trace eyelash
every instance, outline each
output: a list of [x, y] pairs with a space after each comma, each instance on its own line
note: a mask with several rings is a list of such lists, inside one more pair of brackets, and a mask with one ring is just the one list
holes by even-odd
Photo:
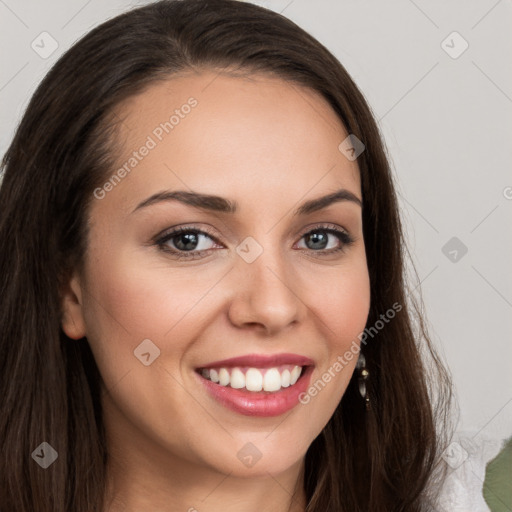
[[[161, 251], [172, 254], [179, 259], [199, 259], [206, 253], [216, 249], [208, 249], [200, 251], [184, 251], [169, 248], [167, 242], [181, 234], [188, 233], [192, 233], [204, 235], [212, 239], [215, 243], [219, 243], [216, 239], [215, 235], [207, 229], [197, 229], [190, 226], [186, 227], [180, 227], [156, 239], [154, 243]], [[343, 252], [355, 242], [351, 235], [344, 231], [333, 227], [329, 225], [322, 224], [317, 226], [313, 229], [303, 233], [300, 239], [317, 232], [323, 232], [331, 234], [337, 237], [342, 244], [336, 249], [320, 250], [305, 249], [321, 256], [327, 256], [334, 253]]]

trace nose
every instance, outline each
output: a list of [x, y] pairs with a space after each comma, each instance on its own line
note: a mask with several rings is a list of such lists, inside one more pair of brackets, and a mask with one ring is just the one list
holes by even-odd
[[241, 258], [236, 261], [237, 271], [232, 273], [233, 285], [233, 293], [228, 315], [232, 324], [239, 328], [251, 328], [272, 335], [292, 325], [302, 321], [307, 308], [301, 297], [300, 281], [289, 262], [287, 262], [279, 250], [272, 250], [264, 249], [262, 254], [253, 262], [248, 263]]

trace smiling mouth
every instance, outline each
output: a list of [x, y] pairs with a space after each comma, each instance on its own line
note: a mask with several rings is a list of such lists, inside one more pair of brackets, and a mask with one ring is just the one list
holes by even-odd
[[262, 392], [276, 393], [282, 389], [294, 386], [308, 367], [291, 364], [284, 364], [273, 367], [267, 368], [262, 368], [243, 366], [233, 367], [199, 368], [196, 370], [203, 378], [221, 386], [253, 392]]

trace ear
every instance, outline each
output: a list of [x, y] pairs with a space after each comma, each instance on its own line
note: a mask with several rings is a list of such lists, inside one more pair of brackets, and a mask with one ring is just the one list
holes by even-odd
[[85, 325], [83, 313], [82, 289], [80, 279], [77, 273], [74, 273], [61, 290], [61, 308], [62, 312], [61, 321], [61, 325], [64, 332], [69, 338], [77, 340], [85, 337]]

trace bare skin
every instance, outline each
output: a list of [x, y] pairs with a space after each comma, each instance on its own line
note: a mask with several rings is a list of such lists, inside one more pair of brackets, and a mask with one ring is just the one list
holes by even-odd
[[[365, 326], [370, 306], [370, 289], [363, 235], [361, 206], [354, 201], [337, 201], [318, 211], [297, 216], [293, 212], [304, 202], [345, 189], [362, 201], [357, 161], [349, 161], [337, 148], [348, 134], [327, 102], [316, 93], [278, 79], [263, 76], [235, 77], [204, 70], [157, 83], [122, 105], [116, 114], [123, 120], [118, 137], [123, 149], [118, 162], [120, 168], [150, 137], [157, 143], [118, 184], [94, 198], [90, 213], [90, 231], [84, 274], [74, 274], [63, 297], [63, 329], [72, 340], [87, 336], [104, 382], [102, 401], [110, 454], [107, 511], [206, 511], [211, 512], [304, 511], [306, 502], [303, 486], [304, 457], [308, 448], [328, 422], [345, 391], [356, 364], [356, 356], [306, 405], [298, 403], [291, 411], [275, 417], [253, 417], [232, 411], [207, 394], [195, 369], [212, 361], [248, 354], [294, 353], [309, 357], [316, 363], [310, 382], [316, 382], [351, 345]], [[180, 190], [220, 196], [238, 203], [237, 213], [213, 212], [170, 200], [135, 208], [157, 192]], [[178, 226], [210, 231], [199, 237], [194, 258], [179, 258], [168, 251], [186, 252], [175, 237], [158, 246], [154, 240]], [[198, 101], [193, 109], [182, 108], [179, 122], [158, 140], [154, 130], [191, 97]], [[264, 251], [250, 264], [235, 250], [248, 236], [253, 238]], [[133, 352], [147, 338], [161, 353], [146, 367]], [[262, 455], [252, 467], [245, 466], [236, 455], [250, 441]], [[354, 243], [344, 246], [343, 240], [325, 230], [326, 226], [350, 234]], [[325, 243], [321, 248], [305, 235], [312, 231]]]

